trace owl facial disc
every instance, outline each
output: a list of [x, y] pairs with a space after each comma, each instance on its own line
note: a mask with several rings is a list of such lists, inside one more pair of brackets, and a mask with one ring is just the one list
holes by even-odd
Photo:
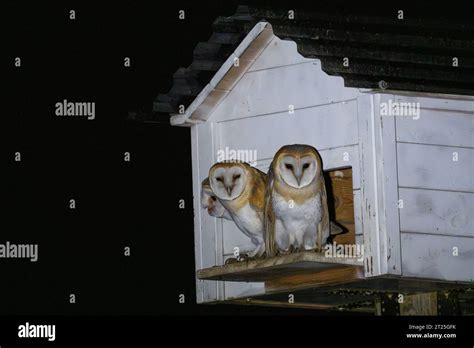
[[288, 185], [294, 188], [302, 188], [308, 186], [312, 182], [316, 175], [319, 169], [318, 164], [314, 156], [310, 155], [303, 155], [302, 157], [289, 155], [284, 155], [281, 159], [279, 165], [279, 172], [282, 180]]

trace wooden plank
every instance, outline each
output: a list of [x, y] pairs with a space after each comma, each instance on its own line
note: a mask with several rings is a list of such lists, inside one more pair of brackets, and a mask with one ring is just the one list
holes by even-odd
[[231, 299], [248, 297], [253, 296], [257, 296], [265, 293], [265, 286], [263, 282], [251, 282], [253, 283], [245, 282], [240, 282], [224, 281], [224, 282], [225, 299], [226, 301]]
[[337, 267], [322, 269], [317, 272], [299, 273], [289, 274], [271, 279], [265, 281], [265, 293], [272, 293], [286, 291], [294, 291], [300, 289], [312, 288], [313, 289], [333, 286], [341, 284], [346, 284], [364, 279], [363, 271], [363, 267], [359, 266], [345, 266], [341, 267]]
[[[252, 117], [258, 115], [274, 113], [288, 113], [289, 105], [293, 105], [295, 110], [320, 105], [355, 99], [358, 93], [357, 89], [345, 88], [343, 78], [329, 76], [321, 70], [319, 61], [309, 61], [308, 63], [298, 64], [263, 70], [248, 72], [243, 76], [226, 98], [226, 102], [218, 106], [212, 116], [212, 121], [221, 121]], [[297, 116], [297, 110], [293, 116]], [[295, 50], [294, 54], [299, 55]]]
[[287, 308], [299, 308], [304, 309], [323, 310], [327, 310], [331, 309], [336, 305], [330, 304], [308, 303], [289, 304], [291, 303], [272, 300], [261, 299], [247, 298], [248, 299], [233, 300], [229, 302], [231, 303], [241, 305], [248, 305], [265, 306]]
[[347, 229], [347, 233], [340, 234], [334, 237], [333, 241], [338, 244], [355, 244], [355, 233], [354, 208], [352, 182], [352, 170], [349, 168], [331, 171], [328, 173], [326, 182], [328, 199], [328, 206], [331, 218], [331, 220], [337, 223]]
[[398, 204], [398, 186], [397, 163], [396, 140], [396, 128], [395, 123], [397, 119], [393, 116], [386, 116], [381, 114], [381, 107], [382, 103], [387, 103], [393, 99], [393, 95], [385, 94], [378, 94], [374, 96], [375, 104], [374, 111], [376, 167], [377, 175], [377, 199], [378, 205], [377, 210], [379, 225], [379, 246], [381, 250], [380, 256], [381, 274], [390, 274], [401, 275], [400, 237], [399, 217]]
[[[202, 209], [200, 202], [200, 188], [202, 180], [207, 176], [207, 172], [210, 165], [213, 161], [212, 129], [210, 124], [193, 127], [191, 131], [192, 155], [192, 163], [194, 208], [195, 258], [196, 268], [200, 269], [205, 267], [209, 267], [215, 264], [216, 258], [215, 226], [216, 222], [215, 219], [208, 215], [206, 211]], [[197, 303], [199, 303], [217, 300], [219, 296], [216, 283], [196, 280]]]
[[248, 281], [263, 281], [281, 277], [288, 274], [305, 273], [313, 273], [328, 268], [342, 267], [346, 265], [353, 266], [359, 266], [363, 264], [355, 258], [346, 257], [334, 258], [325, 257], [324, 253], [308, 252], [299, 252], [286, 255], [283, 255], [272, 258], [240, 262], [221, 266], [217, 266], [203, 269], [197, 271], [197, 275], [198, 279], [215, 280]]
[[408, 295], [403, 296], [403, 302], [400, 303], [400, 315], [405, 316], [411, 316], [415, 315], [420, 316], [437, 316], [437, 292], [432, 292], [428, 293]]
[[368, 277], [381, 275], [380, 258], [380, 247], [378, 239], [379, 228], [377, 216], [377, 190], [375, 145], [374, 104], [373, 95], [362, 95], [357, 100], [358, 110], [357, 108], [359, 139], [359, 158], [360, 172], [361, 220], [363, 229], [364, 251], [365, 261], [364, 259], [365, 276]]
[[[357, 105], [354, 100], [346, 103], [337, 103], [297, 110], [292, 115], [287, 111], [279, 113], [218, 123], [220, 128], [221, 144], [223, 148], [228, 147], [232, 149], [257, 149], [258, 158], [272, 158], [276, 152], [281, 146], [289, 144], [309, 144], [320, 150], [335, 148], [357, 144], [357, 126], [356, 109]], [[356, 162], [356, 158], [351, 158], [342, 165], [346, 167]], [[344, 157], [342, 150], [339, 161], [342, 162]], [[263, 130], [266, 137], [261, 137]], [[328, 168], [324, 162], [324, 169]]]
[[[404, 142], [463, 147], [474, 147], [474, 114], [470, 114], [461, 112], [424, 109], [420, 102], [420, 119], [414, 119], [411, 117], [397, 117], [397, 141]], [[405, 100], [400, 102], [408, 103]]]
[[474, 252], [474, 238], [464, 237], [453, 237], [429, 234], [409, 233], [401, 233], [402, 255], [402, 264], [403, 276], [436, 279], [440, 280], [455, 281], [474, 282]]
[[[300, 308], [323, 309], [332, 309], [335, 307], [350, 305], [357, 303], [367, 303], [374, 300], [375, 296], [368, 296], [363, 293], [359, 294], [351, 294], [351, 295], [340, 293], [336, 291], [325, 291], [324, 289], [314, 288], [309, 288], [307, 289], [294, 289], [287, 291], [256, 296], [238, 300], [232, 303], [237, 303], [258, 305]], [[289, 300], [291, 294], [292, 301]]]
[[213, 89], [208, 92], [205, 98], [196, 108], [191, 114], [191, 120], [198, 120], [205, 121], [216, 107], [220, 104], [229, 92], [225, 90]]
[[[400, 94], [408, 91], [413, 94], [442, 96], [451, 97], [467, 97], [470, 95], [474, 95], [474, 86], [467, 84], [454, 84], [448, 81], [428, 81], [415, 79], [409, 80], [401, 78], [399, 79], [392, 77], [388, 83], [388, 87], [385, 92], [390, 92]], [[380, 91], [380, 78], [376, 76], [362, 75], [352, 75], [348, 73], [339, 73], [338, 76], [344, 77], [345, 86], [354, 88], [375, 90]]]
[[[474, 192], [474, 176], [469, 174], [474, 170], [474, 149], [452, 147], [399, 143], [397, 145], [399, 186], [403, 187], [433, 189], [455, 191]], [[456, 153], [459, 161], [452, 161]]]
[[357, 244], [357, 237], [361, 238], [363, 241], [363, 230], [362, 225], [361, 208], [361, 196], [360, 189], [355, 190], [354, 188], [353, 193], [354, 197], [353, 200], [354, 208], [355, 228], [356, 240]]
[[474, 193], [468, 193], [399, 188], [400, 198], [403, 202], [403, 207], [400, 211], [400, 227], [402, 231], [411, 232], [417, 232], [439, 234], [455, 236], [461, 236], [474, 237], [474, 221], [471, 217], [473, 213], [474, 205]]
[[474, 113], [474, 96], [438, 95], [432, 95], [424, 93], [422, 94], [417, 94], [405, 91], [403, 92], [397, 92], [393, 99], [398, 102], [420, 103], [421, 108], [427, 109], [445, 111], [463, 112], [468, 113]]
[[296, 42], [287, 40], [282, 40], [274, 36], [272, 40], [266, 48], [252, 66], [250, 67], [249, 72], [254, 71], [267, 69], [296, 64], [305, 63], [309, 61], [309, 59], [305, 58], [299, 54], [295, 54], [297, 50]]

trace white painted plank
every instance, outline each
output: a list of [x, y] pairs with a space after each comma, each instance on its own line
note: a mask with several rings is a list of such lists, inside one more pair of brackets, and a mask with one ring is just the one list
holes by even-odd
[[225, 300], [239, 298], [244, 298], [261, 294], [265, 292], [265, 287], [263, 282], [257, 282], [259, 283], [254, 282], [250, 283], [236, 282], [226, 281], [225, 284]]
[[397, 157], [396, 152], [395, 117], [381, 115], [381, 104], [393, 99], [393, 95], [381, 94], [375, 94], [374, 99], [375, 104], [374, 111], [374, 133], [375, 141], [377, 193], [377, 211], [379, 226], [379, 246], [381, 250], [380, 255], [381, 273], [401, 275], [400, 236], [398, 202]]
[[382, 274], [381, 255], [383, 251], [380, 246], [379, 235], [379, 226], [377, 209], [378, 205], [377, 180], [375, 141], [376, 132], [374, 102], [374, 94], [361, 95], [357, 100], [358, 108], [357, 112], [358, 116], [359, 141], [360, 174], [361, 182], [360, 186], [361, 196], [361, 215], [363, 230], [364, 252], [364, 260], [365, 276], [368, 277], [378, 276]]
[[[215, 218], [211, 217], [207, 213], [201, 206], [200, 188], [202, 180], [206, 177], [209, 168], [213, 161], [212, 128], [210, 124], [203, 124], [191, 128], [193, 178], [194, 214], [195, 242], [195, 250], [196, 270], [204, 268], [210, 267], [216, 264], [216, 246], [215, 233], [216, 223]], [[197, 280], [197, 303], [213, 301], [219, 299], [218, 286], [216, 282]]]
[[232, 149], [244, 149], [257, 150], [257, 158], [272, 158], [276, 152], [281, 146], [294, 143], [309, 144], [319, 150], [357, 144], [357, 131], [356, 103], [351, 101], [298, 110], [293, 114], [286, 112], [219, 123], [220, 141], [223, 150], [226, 146]]
[[460, 113], [461, 112], [420, 109], [420, 119], [414, 119], [411, 117], [396, 117], [397, 135], [397, 141], [405, 142], [440, 145], [467, 147], [474, 147], [474, 114]]
[[226, 220], [222, 220], [223, 237], [223, 241], [224, 245], [223, 248], [223, 255], [226, 256], [233, 255], [235, 246], [239, 248], [240, 253], [246, 253], [254, 250], [255, 246], [251, 243], [250, 239], [241, 232], [237, 227], [233, 221]]
[[[474, 168], [474, 149], [451, 147], [398, 143], [397, 147], [398, 155], [398, 164], [399, 186], [406, 187], [457, 191], [474, 192], [474, 176], [472, 175]], [[453, 161], [453, 158], [457, 152], [458, 161]]]
[[353, 190], [360, 189], [360, 179], [359, 152], [359, 145], [353, 145], [351, 146], [346, 146], [333, 148], [319, 151], [322, 159], [323, 165], [323, 169], [326, 171], [339, 168], [350, 167], [352, 168], [352, 180]]
[[289, 65], [291, 65], [313, 61], [313, 59], [308, 59], [298, 54], [296, 44], [294, 41], [282, 40], [275, 36], [272, 40], [248, 71], [253, 71], [266, 69]]
[[287, 112], [291, 104], [297, 109], [355, 99], [359, 93], [357, 89], [344, 87], [342, 78], [327, 75], [321, 69], [320, 62], [316, 60], [306, 63], [256, 71], [246, 73], [218, 107], [213, 112], [210, 119], [214, 121], [221, 121], [272, 113]]
[[471, 96], [455, 96], [451, 95], [447, 96], [429, 96], [429, 94], [421, 95], [414, 95], [412, 92], [411, 95], [403, 94], [398, 95], [394, 95], [394, 100], [398, 102], [409, 102], [420, 103], [420, 107], [426, 109], [449, 110], [466, 112], [470, 113], [474, 113], [474, 98]]
[[401, 188], [399, 191], [400, 197], [403, 201], [403, 207], [400, 211], [400, 222], [402, 231], [419, 232], [458, 236], [465, 236], [474, 237], [474, 220], [472, 216], [474, 212], [474, 193], [466, 193], [443, 191], [437, 191], [414, 189], [407, 189]]
[[[403, 276], [410, 277], [416, 277], [452, 281], [474, 281], [474, 238], [464, 237], [453, 237], [429, 234], [407, 233], [401, 233], [402, 253], [402, 264]], [[453, 253], [453, 248], [457, 248], [458, 254]]]
[[354, 213], [355, 225], [355, 232], [356, 236], [363, 236], [362, 218], [361, 214], [362, 208], [361, 194], [360, 189], [354, 189], [353, 194]]

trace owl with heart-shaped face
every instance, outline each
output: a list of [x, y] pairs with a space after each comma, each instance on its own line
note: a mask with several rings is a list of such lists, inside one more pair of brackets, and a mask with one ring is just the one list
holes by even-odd
[[266, 183], [266, 174], [244, 162], [221, 162], [215, 164], [210, 168], [209, 175], [209, 180], [211, 189], [219, 201], [229, 214], [237, 226], [251, 241], [255, 245], [255, 249], [247, 257], [262, 256], [265, 251], [264, 232], [264, 203]]
[[323, 174], [321, 157], [313, 146], [296, 144], [283, 146], [275, 155], [269, 169], [266, 192], [265, 205], [265, 235], [267, 256], [273, 256], [279, 253], [283, 254], [294, 251], [307, 250], [321, 250], [330, 234], [330, 229], [326, 190]]

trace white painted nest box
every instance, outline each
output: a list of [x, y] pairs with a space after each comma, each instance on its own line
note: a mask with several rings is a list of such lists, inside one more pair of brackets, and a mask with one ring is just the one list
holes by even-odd
[[[346, 88], [342, 77], [329, 76], [321, 70], [320, 60], [303, 58], [298, 52], [295, 42], [281, 40], [274, 35], [270, 23], [258, 22], [183, 114], [171, 116], [172, 125], [191, 126], [197, 302], [201, 303], [225, 300], [252, 301], [266, 295], [303, 288], [364, 284], [365, 288], [392, 286], [394, 279], [398, 287], [413, 281], [423, 285], [424, 280], [441, 284], [474, 284], [474, 97]], [[339, 244], [358, 244], [364, 247], [363, 258], [327, 258], [324, 255], [307, 252], [272, 259], [235, 263], [223, 266], [236, 247], [244, 253], [253, 246], [231, 221], [213, 218], [200, 206], [201, 182], [208, 176], [209, 169], [218, 159], [219, 154], [251, 153], [256, 167], [266, 172], [274, 154], [283, 144], [312, 144], [321, 154], [328, 180], [332, 219], [346, 228], [346, 233], [335, 238]], [[380, 279], [390, 279], [392, 285], [379, 282]]]

